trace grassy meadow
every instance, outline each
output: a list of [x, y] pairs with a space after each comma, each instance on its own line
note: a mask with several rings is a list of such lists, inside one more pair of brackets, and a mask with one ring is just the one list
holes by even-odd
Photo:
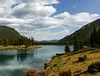
[[[38, 76], [42, 76], [39, 74], [45, 74], [45, 76], [59, 76], [59, 72], [61, 71], [65, 71], [70, 69], [73, 73], [73, 76], [85, 76], [89, 75], [92, 76], [90, 75], [95, 76], [100, 76], [100, 72], [92, 74], [90, 74], [86, 72], [88, 68], [89, 65], [95, 62], [100, 62], [100, 49], [82, 49], [84, 50], [80, 50], [75, 52], [64, 53], [57, 55], [52, 58], [50, 62], [47, 63], [46, 68], [47, 69], [45, 69], [40, 72], [38, 72]], [[85, 54], [87, 57], [87, 59], [86, 60], [82, 62], [78, 61], [79, 56], [80, 57], [83, 57]]]

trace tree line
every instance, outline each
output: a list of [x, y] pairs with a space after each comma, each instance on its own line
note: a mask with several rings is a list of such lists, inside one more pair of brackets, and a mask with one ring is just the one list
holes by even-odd
[[4, 46], [11, 45], [34, 45], [35, 44], [34, 39], [33, 37], [29, 38], [28, 38], [24, 36], [21, 36], [17, 38], [10, 38], [0, 37], [0, 45], [6, 45]]
[[94, 26], [93, 30], [91, 31], [90, 42], [91, 47], [93, 47], [100, 46], [100, 27], [98, 27]]
[[[100, 27], [93, 26], [95, 27], [92, 29], [90, 37], [86, 40], [83, 39], [81, 35], [82, 34], [78, 34], [75, 38], [73, 43], [72, 41], [72, 43], [74, 47], [74, 51], [77, 51], [84, 48], [84, 46], [95, 47], [100, 47]], [[69, 40], [67, 40], [65, 48], [65, 52], [70, 52], [70, 51], [69, 44], [70, 46], [69, 42], [70, 44]]]

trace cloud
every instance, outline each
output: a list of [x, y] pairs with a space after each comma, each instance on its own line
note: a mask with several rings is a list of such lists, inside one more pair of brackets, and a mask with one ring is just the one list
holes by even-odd
[[43, 6], [38, 3], [33, 3], [29, 4], [31, 3], [25, 4], [27, 3], [23, 3], [18, 5], [14, 8], [13, 9], [13, 10], [11, 14], [17, 18], [29, 18], [40, 17], [44, 17], [49, 16], [56, 12], [56, 9], [54, 7], [50, 6]]
[[[36, 40], [45, 40], [58, 39], [62, 38], [67, 35], [73, 32], [84, 25], [90, 22], [99, 18], [100, 16], [99, 14], [91, 14], [87, 12], [82, 12], [74, 14], [73, 15], [68, 12], [64, 12], [60, 14], [52, 16], [55, 12], [57, 12], [56, 8], [53, 7], [53, 4], [56, 4], [61, 3], [57, 0], [30, 0], [32, 1], [28, 0], [1, 0], [0, 3], [0, 24], [8, 26], [16, 29], [21, 35], [25, 35], [25, 36], [29, 37], [33, 36], [35, 39]], [[12, 7], [13, 5], [13, 9]]]
[[63, 25], [66, 25], [70, 27], [81, 27], [86, 24], [90, 22], [99, 18], [100, 18], [100, 15], [98, 14], [91, 14], [87, 12], [75, 13], [77, 14], [71, 15], [70, 13], [66, 12], [59, 14], [53, 17], [63, 20]]
[[32, 1], [28, 0], [16, 0], [17, 3], [38, 3], [42, 5], [47, 5], [58, 4], [60, 2], [57, 0], [30, 0]]
[[0, 8], [0, 17], [4, 17], [5, 15], [5, 13], [3, 8]]

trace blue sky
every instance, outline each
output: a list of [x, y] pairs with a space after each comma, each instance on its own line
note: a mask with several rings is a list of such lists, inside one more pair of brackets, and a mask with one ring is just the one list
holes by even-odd
[[45, 40], [60, 39], [66, 36], [67, 35], [69, 35], [74, 32], [80, 28], [84, 25], [93, 21], [99, 18], [100, 18], [100, 0], [8, 0], [1, 0], [0, 3], [0, 24], [3, 25], [14, 28], [16, 30], [22, 35], [29, 37], [33, 36], [35, 40], [42, 41], [40, 40]]
[[56, 5], [52, 5], [56, 8], [57, 8], [57, 13], [55, 14], [61, 13], [66, 11], [72, 14], [83, 12], [88, 12], [92, 14], [95, 13], [100, 14], [100, 0], [59, 0], [60, 2], [60, 3]]
[[18, 3], [14, 4], [11, 6], [12, 9], [20, 4]]

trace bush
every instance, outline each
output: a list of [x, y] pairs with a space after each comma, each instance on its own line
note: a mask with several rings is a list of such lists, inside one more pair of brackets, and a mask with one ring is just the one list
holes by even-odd
[[92, 64], [88, 66], [88, 71], [89, 73], [100, 72], [100, 62], [94, 62], [96, 63], [92, 63]]
[[77, 61], [82, 61], [82, 62], [86, 60], [87, 58], [87, 56], [85, 55], [82, 57], [78, 57], [79, 60]]
[[44, 63], [44, 69], [47, 69], [48, 65], [48, 63]]
[[79, 60], [77, 61], [85, 61], [84, 57], [80, 57], [78, 58]]
[[87, 59], [87, 57], [88, 56], [84, 55], [84, 59]]
[[46, 73], [47, 75], [46, 71], [41, 71], [43, 72], [39, 72], [38, 71], [37, 76], [47, 76]]
[[73, 76], [73, 72], [69, 69], [68, 71], [63, 71], [59, 72], [59, 76]]

